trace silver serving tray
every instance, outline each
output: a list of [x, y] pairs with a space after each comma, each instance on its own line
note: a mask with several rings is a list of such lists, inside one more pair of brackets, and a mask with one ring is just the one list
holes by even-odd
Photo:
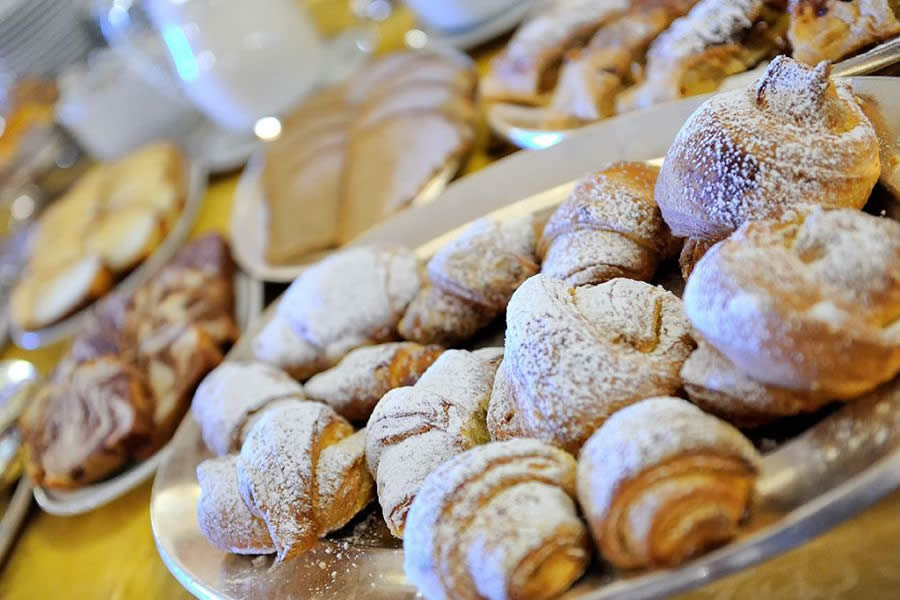
[[[115, 294], [130, 294], [143, 284], [152, 274], [169, 261], [188, 238], [203, 202], [206, 192], [208, 174], [205, 167], [197, 161], [191, 161], [188, 166], [188, 196], [181, 214], [175, 224], [153, 254], [115, 285], [106, 295]], [[79, 328], [95, 306], [95, 302], [57, 323], [38, 330], [26, 330], [10, 320], [10, 334], [13, 341], [22, 348], [30, 350], [49, 345], [72, 336]]]
[[[548, 129], [535, 125], [534, 121], [540, 109], [505, 103], [492, 103], [486, 110], [488, 124], [495, 133], [510, 143], [520, 148], [529, 149], [543, 149], [557, 144], [583, 127]], [[832, 75], [840, 77], [850, 77], [870, 74], [900, 62], [900, 36], [881, 44], [868, 51], [834, 64], [832, 68]], [[721, 85], [721, 90], [733, 89], [744, 86], [758, 78], [765, 69], [765, 64], [753, 70], [730, 77]]]
[[[62, 516], [67, 516], [85, 513], [100, 507], [125, 494], [149, 479], [173, 451], [173, 442], [170, 442], [144, 461], [135, 463], [113, 477], [97, 483], [74, 490], [54, 490], [38, 486], [34, 486], [34, 497], [42, 509], [51, 514]], [[246, 331], [257, 319], [263, 308], [263, 284], [236, 270], [235, 277], [235, 316], [241, 331]]]
[[[731, 544], [674, 569], [626, 574], [595, 565], [587, 576], [561, 598], [565, 600], [636, 600], [659, 597], [696, 587], [771, 558], [797, 546], [859, 512], [900, 485], [900, 401], [899, 388], [879, 401], [860, 401], [832, 414], [798, 437], [765, 456], [758, 488], [758, 506], [744, 536]], [[342, 598], [407, 600], [416, 597], [416, 590], [405, 580], [400, 545], [387, 534], [379, 512], [370, 507], [351, 526], [319, 544], [312, 552], [283, 565], [273, 565], [272, 557], [242, 557], [218, 552], [201, 534], [195, 517], [199, 490], [195, 475], [196, 466], [210, 455], [201, 438], [198, 426], [190, 417], [184, 421], [172, 442], [171, 456], [159, 467], [151, 499], [151, 523], [159, 554], [174, 576], [194, 595], [203, 599], [280, 598], [331, 600]], [[694, 98], [631, 115], [624, 115], [584, 129], [561, 144], [545, 151], [520, 153], [453, 185], [434, 203], [403, 213], [369, 232], [359, 242], [394, 240], [416, 248], [422, 258], [429, 256], [470, 220], [488, 214], [500, 219], [547, 212], [564, 199], [578, 176], [612, 160], [650, 160], [663, 154], [682, 123], [705, 98]], [[885, 107], [900, 107], [900, 78], [860, 78], [853, 81], [857, 93]], [[230, 352], [229, 361], [251, 358], [250, 341], [272, 314], [271, 306]], [[882, 110], [886, 123], [885, 142], [900, 144], [900, 111]]]

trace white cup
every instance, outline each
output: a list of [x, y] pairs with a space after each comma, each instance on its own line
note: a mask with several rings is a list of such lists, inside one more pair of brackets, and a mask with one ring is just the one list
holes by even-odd
[[511, 8], [521, 0], [407, 0], [407, 4], [423, 23], [431, 28], [448, 32], [464, 30], [471, 28], [492, 18]]

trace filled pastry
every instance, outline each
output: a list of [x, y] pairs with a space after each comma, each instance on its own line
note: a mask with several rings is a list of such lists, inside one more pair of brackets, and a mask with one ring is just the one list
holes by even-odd
[[274, 316], [254, 340], [253, 346], [256, 359], [280, 367], [299, 379], [303, 379], [334, 365], [349, 351], [360, 346], [387, 342], [397, 338], [397, 324], [421, 284], [418, 261], [412, 252], [398, 245], [353, 247], [335, 254], [305, 270], [288, 289], [280, 301]]
[[220, 456], [239, 451], [253, 421], [253, 417], [272, 404], [281, 401], [292, 400], [301, 401], [307, 399], [302, 386], [285, 373], [270, 365], [253, 362], [246, 363], [230, 361], [222, 364], [210, 373], [199, 385], [193, 398], [191, 409], [194, 418], [200, 426], [205, 443], [212, 452]]
[[339, 414], [351, 421], [357, 422], [367, 420], [375, 406], [387, 392], [395, 388], [414, 385], [422, 375], [443, 352], [443, 348], [436, 346], [424, 346], [411, 342], [396, 342], [360, 348], [352, 351], [330, 370], [317, 374], [306, 383], [305, 390], [310, 399], [328, 404]]
[[508, 307], [505, 353], [497, 374], [488, 415], [488, 426], [493, 440], [521, 437], [535, 438], [575, 454], [595, 429], [620, 408], [650, 396], [675, 393], [681, 386], [680, 369], [695, 345], [679, 298], [661, 288], [628, 279], [614, 279], [601, 285], [572, 288], [563, 282], [539, 274], [524, 283], [514, 295]]
[[787, 28], [788, 20], [785, 10], [786, 0], [700, 0], [685, 16], [677, 20], [654, 41], [647, 53], [647, 62], [643, 82], [625, 92], [618, 99], [619, 112], [638, 109], [684, 97], [715, 91], [727, 76], [743, 72], [776, 53], [779, 43]]
[[655, 273], [659, 263], [677, 251], [678, 243], [671, 235], [653, 199], [654, 188], [659, 169], [642, 163], [616, 163], [584, 178], [576, 186], [569, 198], [560, 205], [545, 226], [538, 248], [541, 259], [541, 272], [550, 277], [560, 279], [573, 286], [603, 283], [618, 276], [648, 281]]
[[310, 550], [323, 535], [342, 527], [373, 498], [373, 484], [365, 465], [364, 432], [354, 433], [352, 426], [327, 406], [312, 402], [290, 402], [265, 411], [249, 432], [238, 457], [235, 484], [250, 514], [265, 521], [279, 563]]
[[503, 222], [487, 218], [480, 219], [472, 224], [453, 241], [439, 250], [428, 263], [427, 270], [428, 277], [424, 287], [411, 302], [398, 327], [403, 338], [423, 344], [436, 344], [451, 346], [465, 340], [490, 323], [503, 312], [512, 294], [521, 283], [536, 273], [539, 268], [535, 254], [536, 236], [534, 220], [531, 216]]
[[446, 460], [474, 446], [489, 441], [485, 418], [495, 374], [502, 350], [493, 348], [471, 352], [460, 350], [448, 350], [425, 372], [414, 386], [394, 389], [387, 393], [376, 406], [368, 422], [366, 441], [366, 454], [368, 466], [376, 481], [379, 502], [387, 525], [393, 535], [403, 537], [407, 512], [425, 477]]
[[628, 2], [623, 0], [553, 0], [537, 15], [517, 30], [501, 54], [491, 62], [489, 74], [481, 81], [481, 94], [485, 99], [493, 101], [511, 101], [529, 104], [541, 104], [545, 94], [555, 83], [558, 68], [564, 54], [571, 48], [579, 46], [602, 25], [628, 8]]
[[706, 101], [685, 123], [667, 153], [657, 183], [655, 199], [674, 235], [690, 239], [681, 258], [686, 275], [707, 246], [726, 237], [747, 219], [772, 218], [799, 204], [815, 204], [828, 208], [862, 208], [880, 174], [877, 135], [846, 82], [830, 80], [828, 63], [811, 68], [783, 56], [772, 61], [760, 79], [749, 88], [722, 93]]
[[515, 440], [476, 447], [446, 462], [426, 478], [409, 512], [407, 534], [404, 540], [404, 568], [407, 577], [427, 600], [538, 600], [552, 598], [567, 590], [583, 573], [590, 561], [587, 530], [580, 519], [574, 502], [576, 463], [570, 454], [533, 440]]
[[875, 43], [900, 34], [899, 6], [893, 0], [789, 0], [790, 23], [788, 37], [793, 50], [793, 58], [811, 65], [825, 60], [834, 62]]
[[692, 403], [704, 410], [718, 416], [739, 427], [748, 428], [765, 424], [784, 417], [812, 412], [829, 403], [830, 398], [826, 395], [781, 388], [756, 381], [739, 370], [726, 358], [706, 343], [701, 343], [684, 364], [681, 374], [684, 389]]
[[841, 399], [852, 399], [895, 377], [900, 370], [900, 338], [897, 333], [897, 320], [900, 315], [900, 226], [898, 222], [849, 209], [829, 211], [819, 209], [774, 221], [748, 222], [726, 240], [712, 247], [698, 264], [687, 284], [684, 295], [686, 313], [701, 336], [740, 370], [761, 383]]
[[615, 566], [625, 569], [653, 566], [672, 566], [734, 538], [749, 508], [761, 459], [753, 446], [739, 431], [678, 398], [660, 397], [644, 400], [621, 410], [606, 421], [585, 445], [579, 457], [577, 479], [578, 497], [601, 555]]

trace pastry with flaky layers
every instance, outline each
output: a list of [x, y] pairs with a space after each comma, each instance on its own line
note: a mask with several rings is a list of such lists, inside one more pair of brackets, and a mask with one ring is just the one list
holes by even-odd
[[489, 441], [485, 418], [495, 373], [502, 351], [497, 347], [470, 352], [461, 350], [448, 350], [430, 367], [414, 386], [398, 388], [387, 393], [376, 406], [368, 422], [366, 448], [368, 466], [376, 480], [378, 496], [386, 523], [394, 536], [403, 537], [407, 511], [426, 476], [446, 460], [474, 446]]
[[474, 222], [453, 241], [439, 250], [427, 264], [427, 283], [410, 304], [399, 325], [399, 332], [404, 338], [424, 344], [454, 345], [465, 340], [490, 323], [502, 313], [516, 288], [540, 269], [535, 255], [536, 229], [534, 219], [529, 216], [507, 221], [484, 218]]
[[774, 221], [748, 222], [726, 240], [714, 246], [699, 262], [687, 284], [684, 297], [686, 311], [696, 331], [743, 372], [761, 383], [842, 399], [852, 399], [893, 378], [900, 370], [900, 223], [853, 210], [826, 211], [819, 209]]
[[584, 178], [576, 186], [569, 198], [560, 205], [545, 226], [538, 248], [542, 262], [541, 273], [562, 280], [573, 286], [603, 283], [618, 276], [647, 281], [654, 275], [660, 262], [677, 252], [678, 241], [672, 237], [653, 199], [653, 192], [659, 168], [643, 163], [616, 163]]
[[749, 507], [761, 459], [753, 446], [738, 430], [678, 398], [660, 397], [643, 400], [616, 413], [587, 441], [579, 457], [577, 479], [578, 498], [602, 556], [617, 567], [626, 569], [650, 566], [672, 566], [734, 538]]
[[254, 353], [258, 360], [278, 366], [298, 378], [303, 379], [332, 366], [351, 350], [361, 346], [391, 341], [397, 338], [397, 324], [421, 284], [418, 261], [413, 253], [405, 248], [393, 245], [373, 245], [354, 247], [335, 254], [304, 271], [287, 290], [280, 301], [274, 316], [254, 340]]
[[576, 462], [568, 453], [533, 440], [513, 440], [479, 446], [444, 463], [426, 479], [409, 512], [407, 534], [404, 540], [404, 566], [406, 575], [427, 600], [480, 600], [486, 598], [498, 600], [538, 600], [552, 598], [567, 590], [583, 573], [590, 561], [587, 530], [580, 519], [574, 502]]
[[674, 235], [690, 239], [682, 256], [682, 268], [687, 274], [708, 245], [724, 238], [747, 220], [773, 218], [799, 204], [814, 204], [829, 208], [862, 208], [880, 174], [878, 138], [847, 82], [831, 80], [829, 64], [808, 67], [783, 56], [774, 59], [759, 80], [747, 89], [726, 92], [709, 99], [686, 121], [667, 153], [657, 183], [655, 200]]
[[792, 47], [792, 56], [796, 59], [811, 65], [823, 60], [835, 61], [877, 42], [900, 34], [900, 4], [891, 0], [790, 0], [789, 5], [790, 21], [788, 37]]
[[493, 439], [500, 440], [512, 437], [532, 437], [576, 453], [594, 430], [619, 409], [649, 396], [674, 393], [682, 386], [679, 374], [682, 365], [695, 346], [679, 298], [661, 288], [628, 279], [614, 279], [601, 285], [572, 288], [557, 280], [539, 275], [527, 281], [514, 295], [507, 310], [507, 327], [504, 359], [497, 373], [488, 416], [488, 426]]
[[370, 415], [375, 406], [387, 392], [395, 388], [414, 385], [422, 375], [445, 350], [438, 346], [424, 346], [411, 342], [396, 342], [360, 348], [352, 351], [336, 366], [311, 378], [304, 387], [309, 399], [327, 404], [344, 417], [354, 422], [365, 421]]

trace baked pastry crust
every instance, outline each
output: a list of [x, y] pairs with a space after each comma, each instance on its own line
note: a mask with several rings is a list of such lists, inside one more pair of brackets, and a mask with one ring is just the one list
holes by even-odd
[[369, 468], [376, 480], [379, 501], [388, 527], [396, 537], [403, 537], [407, 511], [426, 476], [444, 461], [476, 445], [487, 442], [489, 438], [485, 425], [485, 418], [497, 364], [502, 353], [501, 349], [487, 349], [478, 351], [448, 350], [430, 367], [414, 386], [394, 389], [387, 393], [376, 406], [369, 420], [366, 441], [366, 454]]
[[697, 332], [740, 370], [761, 383], [842, 399], [852, 399], [893, 378], [900, 370], [900, 336], [897, 329], [900, 312], [900, 223], [847, 209], [831, 211], [816, 210], [779, 221], [748, 222], [728, 239], [714, 246], [698, 264], [687, 284], [684, 295], [686, 312]]
[[521, 286], [508, 306], [505, 355], [498, 372], [488, 415], [488, 427], [494, 441], [520, 436], [535, 438], [575, 454], [596, 428], [619, 409], [650, 396], [675, 393], [681, 386], [680, 369], [695, 345], [679, 299], [663, 289], [641, 282], [625, 279], [614, 279], [601, 285], [572, 288], [560, 281], [539, 274]]
[[761, 459], [753, 446], [740, 432], [679, 398], [659, 397], [638, 402], [614, 414], [586, 443], [579, 457], [577, 483], [579, 499], [599, 550], [605, 559], [617, 567], [627, 569], [648, 566], [671, 566], [733, 538], [748, 508]]
[[404, 568], [408, 578], [428, 600], [479, 600], [483, 598], [535, 600], [554, 597], [565, 591], [582, 575], [590, 560], [586, 529], [579, 518], [573, 501], [576, 465], [574, 459], [565, 452], [532, 440], [515, 440], [476, 447], [444, 463], [426, 479], [410, 510], [404, 546]]
[[669, 257], [678, 246], [678, 241], [672, 237], [653, 199], [653, 194], [659, 168], [642, 163], [616, 163], [584, 178], [576, 186], [569, 198], [560, 205], [546, 224], [538, 248], [542, 263], [541, 272], [545, 275], [562, 280], [572, 286], [597, 284], [619, 277], [648, 281], [655, 273], [660, 262]]
[[789, 0], [790, 23], [788, 37], [792, 47], [792, 56], [797, 60], [814, 65], [822, 60], [837, 61], [865, 47], [900, 33], [899, 6], [890, 0]]

